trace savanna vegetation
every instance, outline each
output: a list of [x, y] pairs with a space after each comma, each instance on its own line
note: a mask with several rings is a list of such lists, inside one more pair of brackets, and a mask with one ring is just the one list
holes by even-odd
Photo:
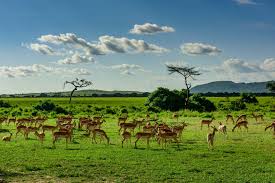
[[[246, 93], [238, 97], [203, 97], [199, 95], [190, 96], [190, 110], [180, 105], [176, 101], [185, 97], [185, 91], [171, 91], [164, 89], [160, 89], [146, 98], [73, 98], [70, 105], [67, 98], [9, 98], [0, 100], [0, 117], [21, 119], [26, 118], [48, 117], [43, 125], [57, 125], [56, 118], [71, 115], [75, 124], [73, 131], [72, 139], [67, 148], [64, 137], [57, 141], [54, 148], [52, 131], [45, 131], [45, 138], [42, 144], [34, 133], [29, 133], [27, 141], [21, 132], [16, 138], [16, 127], [13, 122], [8, 125], [5, 121], [1, 125], [1, 138], [8, 137], [12, 134], [10, 141], [0, 141], [0, 177], [1, 181], [22, 182], [115, 182], [222, 182], [273, 182], [275, 178], [275, 143], [272, 132], [273, 129], [265, 131], [265, 127], [275, 119], [275, 101], [273, 97], [255, 97]], [[137, 149], [134, 148], [136, 138], [134, 134], [141, 131], [143, 127], [135, 129], [130, 141], [125, 141], [122, 149], [122, 135], [118, 133], [119, 127], [117, 123], [118, 118], [127, 114], [127, 122], [143, 118], [153, 125], [157, 119], [159, 124], [166, 123], [170, 128], [186, 123], [178, 144], [173, 140], [165, 145], [157, 142], [156, 137], [152, 138], [148, 148], [145, 140], [137, 141]], [[99, 138], [95, 144], [87, 134], [85, 127], [78, 128], [79, 117], [88, 117], [103, 116], [104, 121], [100, 128], [105, 131], [110, 141], [109, 146], [104, 138], [100, 143]], [[227, 128], [227, 135], [217, 131], [214, 140], [214, 147], [209, 149], [206, 139], [207, 134], [212, 132], [212, 128], [203, 125], [201, 131], [201, 120], [209, 121], [213, 119], [210, 125], [218, 128], [221, 121]], [[231, 129], [236, 125], [230, 120], [226, 122], [226, 114], [231, 114], [235, 120], [242, 114], [247, 114], [248, 132], [244, 129], [236, 129], [233, 133]], [[254, 115], [263, 115], [263, 121], [256, 122]], [[159, 107], [159, 91], [165, 105]]]

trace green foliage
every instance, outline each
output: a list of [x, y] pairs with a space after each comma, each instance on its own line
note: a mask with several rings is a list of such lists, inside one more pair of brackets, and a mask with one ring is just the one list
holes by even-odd
[[177, 111], [184, 108], [184, 103], [186, 95], [186, 91], [184, 90], [179, 91], [177, 90], [168, 90], [170, 89], [160, 87], [152, 93], [149, 96], [145, 105], [146, 105], [150, 107], [157, 107], [163, 110]]
[[229, 106], [229, 110], [232, 111], [238, 111], [246, 109], [246, 104], [241, 100], [234, 100], [236, 101], [231, 101]]
[[271, 81], [267, 83], [266, 87], [270, 92], [274, 92], [275, 94], [275, 81]]
[[10, 108], [11, 106], [9, 103], [2, 100], [0, 100], [0, 108]]
[[193, 110], [201, 112], [208, 112], [215, 111], [216, 109], [216, 108], [213, 102], [212, 102], [201, 95], [199, 94], [194, 94], [191, 98], [190, 106], [190, 110]]
[[50, 100], [46, 100], [44, 101], [40, 101], [39, 104], [38, 103], [35, 107], [34, 105], [34, 109], [39, 111], [54, 112], [57, 114], [66, 114], [70, 113], [63, 108], [55, 104], [51, 101]]
[[253, 104], [258, 103], [258, 101], [255, 95], [254, 95], [247, 93], [242, 93], [241, 95], [241, 99], [240, 100], [245, 103], [255, 103]]

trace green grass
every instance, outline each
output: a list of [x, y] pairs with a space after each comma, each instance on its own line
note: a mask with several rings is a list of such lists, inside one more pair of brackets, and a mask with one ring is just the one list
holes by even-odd
[[[180, 121], [186, 121], [189, 125], [183, 133], [182, 140], [178, 149], [175, 143], [170, 143], [165, 150], [157, 144], [155, 140], [151, 141], [149, 150], [146, 148], [146, 144], [143, 140], [138, 143], [138, 149], [134, 149], [133, 141], [136, 138], [132, 137], [132, 144], [126, 143], [123, 149], [121, 146], [121, 138], [118, 133], [117, 120], [117, 115], [106, 115], [106, 122], [102, 127], [107, 133], [110, 138], [111, 145], [106, 145], [105, 141], [100, 144], [93, 144], [90, 138], [85, 136], [85, 131], [74, 130], [74, 141], [68, 145], [66, 150], [64, 138], [56, 143], [56, 149], [52, 148], [52, 138], [49, 132], [46, 135], [46, 142], [42, 145], [37, 141], [34, 135], [30, 135], [30, 140], [24, 140], [21, 134], [17, 138], [13, 137], [11, 142], [0, 142], [0, 179], [17, 182], [79, 182], [83, 181], [88, 182], [274, 182], [275, 178], [275, 139], [270, 131], [264, 132], [265, 125], [271, 122], [272, 112], [265, 110], [265, 122], [261, 124], [256, 124], [252, 118], [249, 118], [249, 129], [248, 133], [239, 131], [232, 133], [233, 124], [227, 124], [228, 130], [228, 136], [217, 133], [215, 139], [215, 147], [213, 151], [207, 149], [206, 136], [208, 132], [206, 126], [201, 131], [199, 123], [201, 119], [210, 115], [209, 113], [187, 112], [183, 112]], [[74, 98], [73, 105], [80, 107], [85, 105], [112, 106], [139, 106], [143, 108], [144, 98], [97, 98], [93, 99], [89, 98]], [[40, 99], [9, 99], [10, 103], [27, 108], [35, 104]], [[224, 121], [226, 112], [218, 112], [213, 113], [216, 119], [214, 123], [217, 127], [219, 121]], [[170, 118], [171, 112], [163, 112], [159, 114], [159, 117], [171, 124], [175, 122]], [[61, 105], [67, 105], [67, 99], [62, 98], [60, 99], [53, 99]], [[9, 126], [3, 125], [2, 128], [11, 130], [15, 134], [15, 126]], [[263, 98], [259, 105], [265, 105], [270, 99]], [[138, 114], [130, 113], [131, 118], [137, 115], [145, 115], [142, 112]], [[235, 115], [249, 111], [234, 112]], [[47, 123], [54, 123], [54, 119], [50, 119]], [[8, 133], [0, 133], [1, 138]]]

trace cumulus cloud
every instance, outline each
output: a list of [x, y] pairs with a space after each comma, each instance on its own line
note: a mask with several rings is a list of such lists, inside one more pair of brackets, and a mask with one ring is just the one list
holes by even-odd
[[78, 54], [80, 53], [74, 53], [72, 56], [62, 59], [57, 62], [59, 64], [73, 64], [88, 63], [95, 62], [93, 58], [94, 57], [83, 55]]
[[232, 0], [241, 5], [256, 5], [257, 3], [253, 0]]
[[260, 67], [264, 70], [269, 71], [274, 71], [275, 73], [275, 58], [267, 58], [269, 59], [265, 59], [263, 63], [262, 63]]
[[34, 51], [41, 53], [45, 55], [54, 55], [55, 53], [51, 47], [47, 45], [43, 44], [33, 43], [30, 44], [25, 46], [28, 48]]
[[167, 52], [168, 50], [164, 48], [160, 47], [156, 45], [147, 43], [143, 40], [130, 39], [123, 37], [117, 38], [113, 36], [110, 36], [107, 35], [99, 37], [99, 44], [103, 49], [108, 51], [108, 52], [127, 53], [140, 53], [144, 52], [161, 53]]
[[142, 25], [135, 24], [133, 30], [132, 28], [129, 32], [132, 34], [153, 34], [160, 33], [175, 32], [175, 29], [173, 27], [165, 26], [160, 26], [156, 24], [146, 23]]
[[148, 72], [149, 71], [145, 71], [145, 70], [142, 66], [134, 64], [122, 64], [120, 65], [116, 65], [110, 66], [111, 69], [115, 69], [116, 71], [116, 69], [121, 71], [121, 74], [126, 75], [135, 75], [135, 72], [134, 71]]
[[92, 74], [87, 70], [82, 68], [77, 68], [71, 69], [67, 68], [63, 68], [49, 67], [44, 65], [38, 64], [32, 64], [34, 65], [24, 66], [0, 66], [0, 76], [8, 77], [10, 78], [25, 77], [34, 76], [47, 73], [51, 73], [59, 75], [88, 75]]
[[239, 59], [231, 58], [232, 59], [225, 60], [223, 63], [221, 68], [226, 71], [230, 72], [241, 73], [247, 73], [260, 72], [262, 71], [258, 64], [252, 64]]
[[220, 49], [214, 46], [208, 44], [198, 43], [186, 43], [181, 46], [182, 53], [195, 56], [198, 55], [209, 55], [211, 56], [219, 54], [221, 51]]

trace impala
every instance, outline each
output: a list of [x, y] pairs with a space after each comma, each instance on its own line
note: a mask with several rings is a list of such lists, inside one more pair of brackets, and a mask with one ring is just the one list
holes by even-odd
[[247, 119], [247, 115], [243, 114], [241, 115], [237, 118], [236, 123], [240, 122], [241, 121], [246, 121]]
[[122, 142], [122, 149], [123, 147], [124, 141], [129, 140], [131, 144], [131, 133], [126, 131], [122, 133], [122, 139], [123, 137]]
[[226, 124], [230, 119], [234, 125], [235, 122], [234, 119], [232, 115], [228, 114], [226, 117]]
[[166, 147], [167, 140], [174, 140], [177, 144], [178, 148], [179, 147], [179, 143], [177, 137], [178, 137], [177, 133], [173, 132], [164, 132], [166, 133], [159, 132], [157, 135], [158, 143], [160, 144], [162, 141], [162, 148], [163, 146], [163, 142], [165, 145], [165, 149]]
[[58, 126], [44, 125], [42, 127], [43, 134], [45, 131], [51, 131], [53, 134], [54, 130], [55, 130], [59, 127]]
[[120, 127], [119, 132], [120, 133], [123, 128], [123, 131], [127, 131], [125, 130], [130, 129], [133, 133], [134, 131], [137, 126], [137, 122], [135, 121], [131, 122], [133, 123], [120, 123]]
[[203, 125], [207, 125], [209, 129], [210, 124], [213, 122], [214, 118], [209, 119], [211, 120], [202, 120], [201, 123], [201, 130]]
[[182, 133], [184, 129], [187, 125], [184, 121], [181, 125], [173, 126], [172, 128], [172, 132], [178, 133], [177, 134], [177, 135], [181, 140], [182, 134]]
[[213, 148], [214, 144], [214, 142], [215, 132], [218, 131], [216, 127], [214, 126], [210, 126], [213, 128], [213, 132], [212, 133], [208, 133], [207, 138], [208, 148], [211, 148], [209, 147]]
[[149, 146], [149, 142], [150, 138], [154, 137], [155, 134], [154, 133], [146, 132], [140, 132], [136, 133], [136, 135], [135, 148], [137, 148], [137, 142], [141, 139], [146, 139], [147, 143], [147, 149]]
[[232, 132], [234, 132], [235, 128], [239, 127], [237, 128], [240, 129], [241, 129], [242, 126], [246, 128], [248, 132], [248, 122], [246, 121], [241, 121], [239, 122], [233, 127]]
[[264, 121], [263, 116], [262, 114], [258, 114], [258, 115], [253, 112], [252, 115], [255, 119], [257, 123], [258, 122], [260, 122], [258, 121], [263, 122]]
[[55, 147], [55, 143], [58, 139], [63, 138], [67, 139], [66, 140], [66, 149], [68, 146], [68, 142], [71, 138], [71, 132], [69, 131], [60, 131], [58, 132], [54, 132], [53, 135], [53, 147]]
[[100, 139], [103, 140], [105, 138], [107, 140], [107, 144], [109, 144], [109, 140], [110, 140], [105, 131], [100, 129], [94, 129], [92, 132], [92, 141], [96, 143], [97, 143], [96, 140], [96, 136], [100, 136]]
[[271, 130], [273, 127], [273, 133], [275, 136], [275, 121], [269, 125], [265, 128], [265, 131], [270, 128]]
[[38, 139], [41, 143], [42, 145], [45, 138], [45, 133], [44, 132], [40, 133], [39, 134], [36, 130], [34, 134], [37, 136]]
[[23, 125], [18, 125], [16, 128], [17, 132], [16, 133], [16, 138], [19, 132], [20, 133], [21, 132], [24, 136], [26, 140], [26, 134], [27, 126]]
[[11, 141], [12, 134], [11, 132], [9, 136], [5, 136], [1, 139], [6, 142]]
[[41, 124], [37, 127], [32, 127], [30, 126], [26, 128], [25, 133], [26, 137], [24, 138], [28, 139], [28, 137], [29, 133], [38, 131], [41, 127], [43, 125]]
[[126, 122], [128, 118], [127, 116], [123, 117], [119, 117], [118, 120], [118, 126], [122, 123], [126, 123]]

